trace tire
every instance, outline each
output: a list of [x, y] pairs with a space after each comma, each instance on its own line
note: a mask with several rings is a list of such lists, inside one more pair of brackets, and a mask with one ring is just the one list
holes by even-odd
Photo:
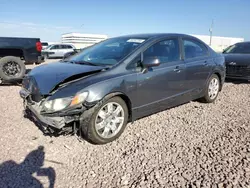
[[46, 52], [46, 54], [44, 54], [44, 60], [45, 62], [48, 58], [49, 60], [49, 56]]
[[26, 72], [25, 64], [24, 63], [20, 58], [12, 56], [7, 56], [0, 59], [0, 78], [1, 78], [5, 81], [16, 81], [21, 80], [24, 76]]
[[[126, 103], [119, 97], [113, 97], [104, 102], [101, 106], [96, 109], [92, 115], [88, 124], [80, 126], [82, 127], [82, 129], [83, 135], [86, 140], [94, 144], [105, 144], [113, 141], [117, 139], [123, 132], [127, 124], [128, 120], [128, 109]], [[117, 130], [113, 132], [111, 128], [105, 127], [98, 130], [96, 122], [102, 119], [101, 123], [109, 120], [108, 118], [103, 118], [105, 119], [100, 118], [99, 113], [100, 111], [105, 109], [110, 104], [114, 105], [114, 107], [117, 103], [122, 109], [120, 113], [119, 113], [121, 117], [118, 118], [122, 119], [122, 115], [123, 113], [124, 117], [123, 123], [117, 123], [119, 125], [115, 125], [113, 124], [116, 124], [111, 122], [113, 125], [106, 125], [107, 126], [113, 126], [118, 127]], [[100, 135], [104, 135], [105, 129], [109, 129], [109, 133], [114, 135], [110, 137], [105, 137]], [[117, 121], [118, 120], [113, 120], [111, 116], [110, 120]], [[115, 108], [115, 110], [117, 109], [119, 108]]]
[[[203, 96], [200, 101], [206, 103], [212, 103], [217, 99], [220, 89], [220, 85], [221, 85], [219, 77], [215, 74], [213, 74], [209, 79], [206, 85], [205, 92], [204, 98]], [[211, 85], [213, 81], [214, 85], [214, 92], [211, 91]]]

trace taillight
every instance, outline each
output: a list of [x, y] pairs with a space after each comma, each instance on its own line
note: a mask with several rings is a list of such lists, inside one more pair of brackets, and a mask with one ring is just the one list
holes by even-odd
[[41, 52], [42, 48], [42, 46], [41, 42], [36, 42], [36, 48], [38, 52]]

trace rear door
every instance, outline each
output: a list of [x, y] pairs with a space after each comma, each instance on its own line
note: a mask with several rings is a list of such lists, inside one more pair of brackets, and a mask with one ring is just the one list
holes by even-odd
[[210, 56], [208, 48], [203, 44], [199, 41], [192, 38], [182, 38], [182, 45], [184, 54], [184, 58], [186, 65], [186, 82], [185, 86], [190, 92], [193, 95], [199, 94], [200, 92], [204, 87], [212, 69], [213, 60]]
[[59, 45], [58, 53], [58, 57], [63, 57], [64, 55], [67, 51], [67, 45]]
[[67, 52], [73, 52], [74, 50], [74, 49], [71, 45], [67, 45]]
[[65, 44], [60, 46], [63, 48], [60, 50], [60, 57], [62, 57], [67, 53], [73, 51], [72, 48], [72, 46]]

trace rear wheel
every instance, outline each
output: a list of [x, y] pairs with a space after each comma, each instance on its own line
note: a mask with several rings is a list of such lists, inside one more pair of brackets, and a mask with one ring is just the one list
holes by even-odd
[[128, 120], [128, 111], [126, 103], [119, 97], [115, 97], [108, 100], [101, 105], [93, 114], [88, 125], [83, 125], [82, 129], [83, 133], [87, 140], [88, 140], [93, 143], [98, 144], [105, 144], [109, 142], [113, 141], [119, 137], [121, 135], [125, 128]]
[[207, 103], [211, 103], [215, 101], [218, 96], [220, 89], [220, 81], [219, 77], [215, 74], [214, 74], [210, 77], [205, 89], [205, 96], [200, 100], [203, 102]]
[[19, 58], [17, 57], [11, 56], [7, 56], [0, 59], [0, 79], [2, 79], [4, 81], [15, 81], [20, 80], [24, 77], [26, 70], [24, 62]]
[[45, 62], [48, 58], [49, 60], [49, 56], [46, 52], [44, 55], [44, 60]]

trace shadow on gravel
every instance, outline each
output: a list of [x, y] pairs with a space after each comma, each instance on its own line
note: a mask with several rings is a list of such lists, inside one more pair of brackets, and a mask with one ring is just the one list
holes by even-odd
[[0, 188], [15, 187], [21, 188], [36, 187], [42, 188], [44, 187], [41, 182], [31, 175], [36, 172], [36, 176], [43, 176], [48, 177], [49, 183], [49, 188], [53, 188], [54, 186], [56, 175], [55, 171], [52, 167], [46, 168], [41, 168], [44, 164], [45, 155], [44, 148], [43, 146], [39, 146], [38, 149], [31, 151], [26, 157], [22, 163], [18, 164], [14, 161], [10, 160], [0, 164]]
[[3, 87], [16, 86], [22, 86], [22, 80], [18, 80], [20, 81], [12, 82], [6, 83], [8, 82], [4, 83], [1, 83], [0, 86]]

